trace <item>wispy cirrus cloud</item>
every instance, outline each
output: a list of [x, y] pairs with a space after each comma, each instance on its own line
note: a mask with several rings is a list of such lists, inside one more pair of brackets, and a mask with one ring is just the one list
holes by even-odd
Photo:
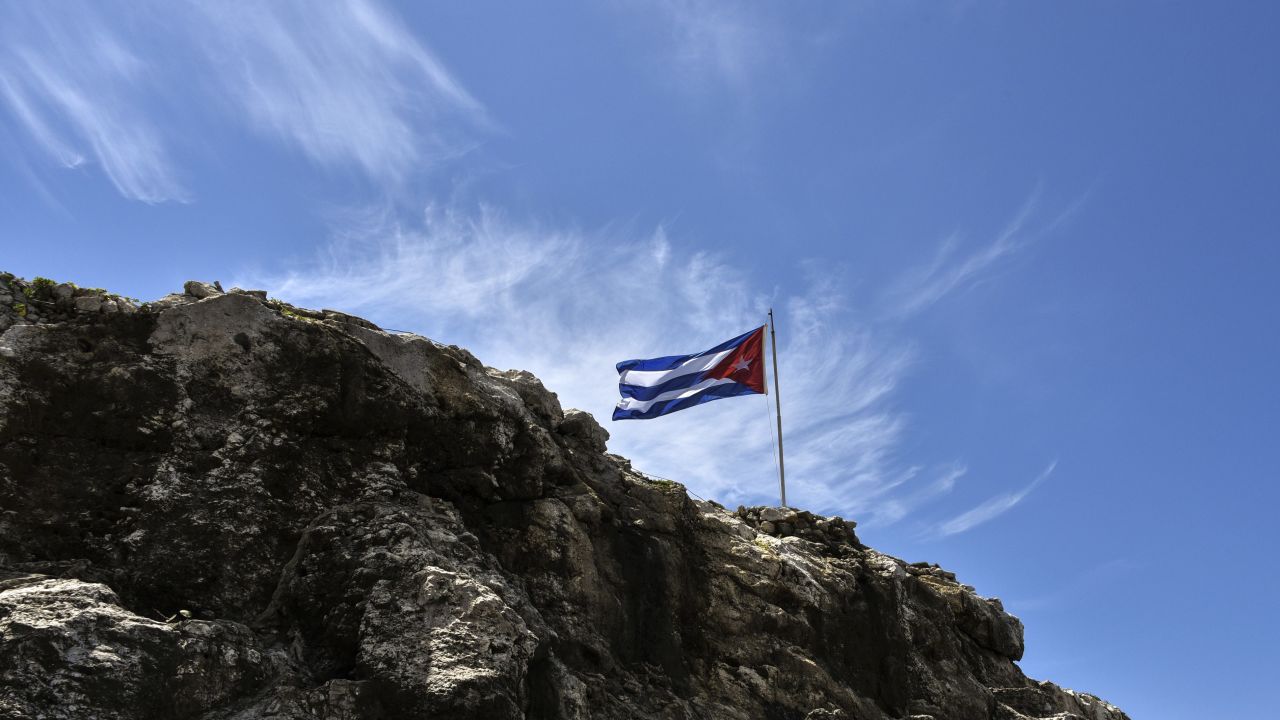
[[[643, 471], [684, 481], [695, 493], [727, 503], [777, 503], [770, 398], [752, 397], [708, 404], [652, 422], [609, 422], [617, 394], [615, 363], [626, 358], [698, 351], [762, 323], [771, 304], [779, 318], [779, 348], [788, 470], [788, 500], [805, 507], [861, 516], [916, 477], [896, 455], [907, 422], [890, 404], [890, 395], [910, 366], [912, 352], [851, 321], [835, 279], [813, 273], [806, 286], [790, 294], [756, 292], [746, 271], [710, 254], [684, 251], [673, 244], [662, 227], [646, 233], [556, 228], [512, 220], [499, 210], [483, 206], [471, 211], [450, 207], [429, 207], [422, 221], [407, 225], [380, 211], [346, 221], [347, 229], [308, 266], [280, 274], [260, 274], [238, 279], [298, 304], [334, 307], [362, 314], [390, 327], [414, 330], [439, 340], [467, 346], [489, 365], [530, 369], [569, 406], [590, 410], [612, 432], [611, 450], [630, 456]], [[643, 267], [644, 301], [637, 300], [637, 267]]]
[[7, 2], [0, 11], [0, 96], [16, 121], [55, 163], [66, 168], [75, 168], [94, 160], [124, 197], [149, 203], [186, 199], [187, 191], [179, 180], [160, 127], [139, 109], [149, 83], [154, 79], [150, 66], [130, 51], [124, 41], [94, 4], [73, 8]]
[[[431, 206], [415, 221], [405, 222], [394, 211], [374, 210], [339, 218], [334, 239], [311, 262], [285, 272], [251, 274], [236, 281], [270, 289], [276, 296], [304, 305], [333, 307], [472, 349], [487, 365], [531, 370], [561, 396], [562, 405], [590, 410], [613, 433], [610, 449], [632, 458], [643, 471], [685, 482], [695, 493], [727, 503], [776, 503], [775, 441], [770, 398], [748, 398], [708, 404], [652, 422], [608, 422], [617, 394], [615, 363], [623, 359], [697, 351], [764, 322], [771, 305], [779, 318], [779, 342], [789, 500], [800, 506], [858, 517], [871, 526], [889, 526], [930, 505], [942, 504], [969, 469], [961, 462], [936, 465], [902, 457], [910, 418], [895, 408], [893, 396], [911, 369], [915, 353], [884, 321], [868, 322], [849, 305], [842, 275], [815, 264], [806, 267], [805, 281], [791, 292], [758, 292], [748, 271], [712, 254], [685, 251], [670, 240], [664, 226], [645, 233], [611, 227], [590, 230], [514, 220], [495, 207]], [[935, 537], [963, 532], [1014, 508], [1054, 470], [1054, 464], [1022, 490], [999, 495], [937, 526]], [[963, 280], [975, 282], [982, 268], [970, 265]], [[1011, 226], [1021, 225], [1034, 207], [1026, 206]]]
[[886, 291], [882, 300], [890, 316], [900, 318], [918, 314], [950, 294], [963, 291], [982, 279], [984, 273], [1001, 260], [1021, 249], [1031, 238], [1026, 231], [1027, 225], [1040, 205], [1041, 189], [1038, 185], [1015, 215], [990, 243], [963, 257], [957, 257], [958, 248], [963, 238], [958, 234], [949, 235], [940, 245], [931, 262], [908, 271]]
[[812, 64], [840, 37], [858, 24], [853, 20], [867, 9], [857, 4], [776, 4], [728, 0], [615, 0], [614, 4], [625, 21], [629, 38], [641, 37], [653, 44], [646, 63], [655, 73], [656, 80], [687, 92], [696, 99], [725, 90], [734, 100], [750, 102], [777, 90], [787, 91], [805, 82]]
[[780, 12], [767, 4], [722, 0], [659, 0], [652, 2], [623, 0], [615, 4], [622, 13], [629, 33], [634, 34], [637, 28], [647, 29], [645, 36], [654, 42], [649, 66], [657, 72], [655, 79], [700, 97], [709, 90], [725, 90], [740, 99], [750, 99], [765, 85], [786, 77], [798, 53], [822, 44], [815, 39], [829, 32], [831, 24], [812, 21], [808, 12]]
[[[959, 479], [965, 476], [968, 471], [967, 467], [957, 462], [932, 474], [933, 480], [926, 485], [916, 487], [908, 492], [898, 493], [885, 498], [875, 505], [863, 526], [867, 527], [886, 526], [894, 524], [927, 503], [935, 502], [952, 491]], [[909, 468], [908, 474], [913, 478], [921, 473], [921, 467]]]
[[942, 536], [950, 536], [970, 530], [1003, 514], [1017, 505], [1053, 473], [1058, 463], [1055, 459], [1030, 483], [1020, 490], [995, 496], [985, 501], [977, 506], [942, 523], [937, 528], [937, 535]]
[[64, 169], [98, 165], [123, 197], [150, 203], [189, 199], [192, 193], [181, 179], [182, 155], [198, 148], [201, 136], [230, 123], [299, 151], [319, 165], [332, 168], [355, 167], [376, 183], [390, 184], [469, 147], [468, 130], [488, 124], [483, 108], [424, 45], [410, 35], [395, 17], [370, 0], [349, 0], [321, 5], [298, 2], [196, 4], [192, 3], [7, 3], [0, 6], [0, 105], [43, 153]]
[[908, 270], [882, 293], [880, 302], [883, 314], [890, 320], [902, 320], [925, 311], [945, 298], [968, 290], [982, 282], [1003, 262], [1035, 242], [1052, 234], [1069, 221], [1087, 203], [1092, 191], [1087, 191], [1045, 221], [1042, 206], [1043, 186], [1037, 184], [1017, 211], [993, 240], [966, 255], [959, 252], [964, 240], [962, 233], [952, 233], [942, 241], [930, 262]]
[[414, 168], [451, 154], [468, 143], [450, 135], [443, 117], [460, 116], [477, 123], [486, 123], [484, 109], [421, 42], [379, 5], [365, 0], [319, 4], [300, 2], [243, 2], [202, 4], [193, 13], [210, 66], [226, 96], [243, 108], [252, 128], [294, 146], [324, 165], [356, 165], [374, 180], [399, 179]]
[[646, 4], [647, 11], [656, 11], [664, 22], [667, 34], [668, 52], [678, 78], [695, 83], [710, 81], [723, 82], [738, 90], [748, 89], [752, 73], [776, 54], [780, 40], [760, 14], [760, 6], [708, 0], [663, 0], [655, 4]]

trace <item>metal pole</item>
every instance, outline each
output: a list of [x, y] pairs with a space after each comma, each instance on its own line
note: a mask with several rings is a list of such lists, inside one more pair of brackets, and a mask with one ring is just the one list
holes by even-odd
[[777, 411], [778, 445], [778, 453], [780, 480], [781, 507], [787, 507], [785, 491], [785, 468], [783, 456], [782, 426], [780, 406], [780, 394], [778, 376], [778, 370], [776, 346], [776, 335], [773, 312], [770, 307], [769, 312], [770, 333], [773, 358], [773, 367], [775, 379], [774, 384], [774, 392]]

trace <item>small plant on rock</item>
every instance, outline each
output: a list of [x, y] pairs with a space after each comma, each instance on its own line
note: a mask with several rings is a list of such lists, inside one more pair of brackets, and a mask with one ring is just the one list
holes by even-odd
[[53, 287], [57, 284], [49, 278], [38, 276], [28, 285], [23, 289], [23, 293], [29, 300], [46, 300], [52, 298]]
[[680, 484], [674, 481], [666, 479], [649, 479], [649, 482], [666, 492], [674, 491], [683, 488]]

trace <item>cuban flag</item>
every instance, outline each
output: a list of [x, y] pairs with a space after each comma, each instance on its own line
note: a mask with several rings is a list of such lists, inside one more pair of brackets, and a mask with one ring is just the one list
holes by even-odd
[[766, 326], [762, 326], [700, 353], [647, 359], [626, 360], [617, 364], [621, 399], [613, 413], [612, 420], [655, 418], [717, 399], [744, 395], [767, 393], [764, 368], [763, 338]]

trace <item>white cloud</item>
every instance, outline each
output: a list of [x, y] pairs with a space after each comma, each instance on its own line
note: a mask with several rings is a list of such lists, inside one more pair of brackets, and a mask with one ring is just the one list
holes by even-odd
[[371, 1], [349, 0], [322, 4], [295, 2], [206, 3], [199, 6], [200, 37], [225, 93], [244, 110], [253, 127], [297, 147], [314, 160], [327, 165], [355, 164], [376, 180], [397, 180], [414, 168], [458, 151], [459, 143], [447, 137], [440, 117], [455, 114], [482, 121], [484, 110], [433, 55], [392, 17]]
[[153, 203], [186, 198], [187, 194], [177, 176], [159, 128], [141, 110], [141, 88], [149, 80], [150, 67], [129, 51], [92, 4], [73, 9], [49, 6], [46, 14], [35, 4], [5, 3], [0, 13], [0, 96], [18, 122], [58, 165], [75, 169], [92, 156], [121, 194], [128, 198]]
[[[897, 494], [883, 499], [870, 509], [870, 513], [862, 524], [864, 528], [887, 526], [897, 522], [921, 506], [951, 492], [960, 478], [967, 474], [967, 469], [964, 465], [957, 463], [940, 471], [934, 480], [926, 486], [904, 493]], [[914, 479], [920, 472], [920, 468], [911, 468], [907, 471], [906, 479]]]
[[[803, 285], [792, 292], [759, 293], [747, 272], [715, 256], [682, 249], [662, 226], [642, 238], [617, 229], [585, 230], [514, 221], [493, 207], [430, 206], [418, 222], [404, 224], [393, 211], [374, 211], [341, 219], [342, 233], [311, 263], [281, 274], [257, 274], [237, 281], [265, 288], [293, 303], [356, 312], [388, 327], [410, 330], [473, 350], [487, 365], [531, 370], [561, 397], [562, 405], [590, 410], [613, 433], [610, 449], [633, 459], [640, 470], [686, 483], [694, 493], [728, 504], [775, 504], [777, 488], [772, 398], [750, 397], [712, 403], [652, 421], [608, 421], [617, 397], [615, 363], [624, 359], [698, 351], [764, 322], [769, 306], [777, 312], [789, 501], [794, 505], [858, 518], [870, 526], [888, 526], [949, 495], [968, 469], [960, 462], [928, 470], [900, 456], [909, 419], [894, 407], [894, 394], [913, 364], [911, 345], [885, 336], [886, 327], [860, 320], [841, 293], [843, 278], [819, 264], [807, 265]], [[935, 528], [935, 536], [966, 531], [1013, 508], [1054, 470], [1053, 464], [1023, 490], [997, 496]], [[973, 278], [985, 264], [973, 260], [959, 274], [934, 267], [926, 275], [949, 286], [930, 303]], [[1008, 245], [1025, 219], [1017, 218], [996, 245]]]
[[709, 83], [723, 84], [738, 92], [748, 92], [761, 70], [782, 58], [782, 37], [775, 22], [763, 15], [763, 6], [750, 3], [726, 2], [722, 0], [661, 0], [657, 2], [630, 3], [633, 17], [643, 14], [652, 16], [659, 21], [664, 37], [662, 52], [665, 77], [675, 80], [691, 89], [698, 89]]
[[737, 86], [744, 85], [754, 64], [762, 60], [763, 50], [769, 41], [762, 25], [748, 14], [746, 7], [712, 0], [667, 0], [658, 4], [659, 10], [666, 15], [670, 26], [676, 62], [689, 71], [699, 74], [713, 74]]
[[1038, 207], [1041, 190], [1037, 187], [1012, 219], [993, 241], [972, 254], [962, 258], [954, 257], [962, 237], [955, 233], [943, 241], [929, 264], [910, 270], [885, 294], [884, 300], [890, 317], [901, 318], [916, 314], [932, 306], [947, 295], [967, 289], [980, 280], [983, 273], [1002, 259], [1021, 249], [1032, 237], [1024, 229]]
[[1016, 506], [1042, 482], [1050, 476], [1056, 467], [1057, 461], [1052, 461], [1048, 467], [1029, 484], [1019, 491], [995, 496], [975, 507], [939, 525], [937, 529], [937, 535], [948, 536], [964, 532], [995, 518]]
[[895, 457], [906, 420], [890, 406], [890, 396], [910, 364], [910, 350], [886, 343], [850, 319], [832, 279], [814, 275], [807, 286], [792, 295], [772, 298], [757, 292], [744, 271], [708, 254], [680, 251], [660, 227], [648, 237], [620, 236], [614, 231], [563, 230], [512, 221], [491, 207], [471, 212], [433, 206], [420, 224], [407, 228], [388, 214], [372, 213], [360, 219], [309, 266], [282, 274], [240, 278], [291, 302], [357, 312], [389, 327], [413, 330], [441, 341], [467, 346], [489, 365], [529, 369], [561, 396], [562, 405], [590, 410], [613, 433], [610, 449], [632, 458], [639, 469], [686, 483], [695, 493], [727, 503], [777, 503], [771, 399], [761, 396], [715, 402], [652, 421], [609, 421], [617, 397], [615, 363], [626, 358], [699, 351], [763, 322], [771, 301], [777, 314], [789, 502], [813, 509], [861, 516], [916, 475]]
[[190, 193], [179, 178], [179, 157], [215, 127], [236, 123], [295, 149], [324, 167], [355, 167], [377, 183], [395, 184], [412, 172], [468, 149], [467, 131], [486, 122], [484, 110], [433, 55], [377, 4], [364, 0], [320, 4], [282, 1], [266, 3], [157, 3], [143, 6], [103, 3], [0, 3], [0, 104], [46, 155], [63, 168], [97, 164], [124, 197], [151, 203], [187, 199]]

